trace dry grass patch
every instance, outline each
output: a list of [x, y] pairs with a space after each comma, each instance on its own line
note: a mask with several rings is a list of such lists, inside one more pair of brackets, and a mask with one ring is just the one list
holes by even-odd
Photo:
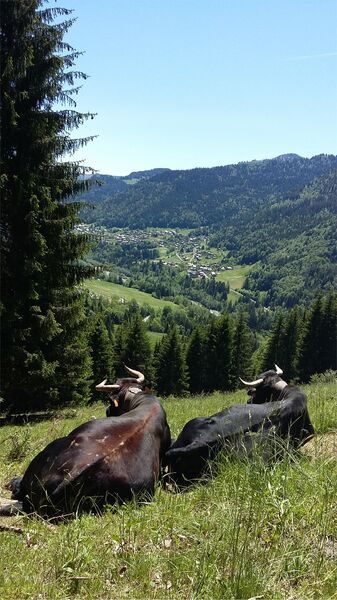
[[306, 444], [301, 448], [301, 452], [305, 455], [313, 459], [321, 458], [327, 460], [332, 459], [337, 460], [337, 431], [332, 431], [325, 433], [321, 434], [317, 434]]

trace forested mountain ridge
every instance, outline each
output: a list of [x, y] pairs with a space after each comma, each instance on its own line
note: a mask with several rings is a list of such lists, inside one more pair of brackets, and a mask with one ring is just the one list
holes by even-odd
[[147, 170], [148, 171], [133, 172], [126, 176], [96, 175], [87, 178], [92, 184], [86, 192], [79, 197], [89, 203], [98, 204], [121, 192], [126, 192], [129, 188], [130, 185], [134, 185], [140, 181], [140, 180], [149, 179], [170, 169], [158, 168]]
[[[246, 225], [232, 228], [232, 241], [239, 234], [240, 242], [232, 246], [232, 251], [238, 260], [244, 262], [260, 261], [250, 273], [245, 285], [247, 289], [264, 294], [263, 301], [268, 305], [276, 306], [280, 304], [288, 308], [298, 303], [305, 304], [314, 298], [317, 293], [337, 289], [337, 170], [334, 170], [305, 187], [296, 199], [283, 201], [262, 211], [254, 227]], [[218, 236], [222, 241], [223, 237], [219, 232]], [[227, 245], [231, 244], [227, 238]]]
[[143, 178], [137, 173], [137, 177], [119, 178], [108, 176], [98, 176], [105, 181], [105, 185], [92, 187], [89, 193], [81, 195], [79, 199], [91, 203], [95, 209], [84, 209], [83, 214], [85, 220], [109, 227], [116, 226], [120, 227], [143, 228], [151, 226], [166, 227], [191, 227], [227, 225], [234, 219], [250, 221], [261, 209], [279, 202], [297, 198], [301, 190], [312, 181], [337, 167], [337, 156], [321, 154], [308, 159], [292, 154], [287, 154], [272, 159], [239, 163], [234, 165], [178, 171], [168, 170], [160, 170], [151, 176], [151, 171]]

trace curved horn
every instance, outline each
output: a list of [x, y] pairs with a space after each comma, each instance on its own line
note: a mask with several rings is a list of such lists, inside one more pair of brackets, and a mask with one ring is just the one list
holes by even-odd
[[275, 363], [275, 368], [276, 372], [278, 375], [282, 375], [283, 374], [283, 370], [276, 364]]
[[145, 376], [140, 372], [132, 369], [124, 365], [125, 369], [132, 375], [137, 378], [137, 383], [143, 383], [145, 379]]
[[101, 391], [106, 392], [118, 390], [120, 389], [120, 386], [117, 384], [110, 384], [106, 385], [107, 378], [99, 384], [95, 386], [95, 388], [97, 391]]
[[263, 378], [260, 378], [254, 381], [249, 382], [245, 381], [239, 377], [240, 381], [246, 386], [253, 387], [255, 387], [259, 385], [263, 382]]

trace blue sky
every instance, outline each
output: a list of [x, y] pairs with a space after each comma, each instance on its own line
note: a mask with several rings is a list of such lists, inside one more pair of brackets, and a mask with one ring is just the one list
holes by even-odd
[[56, 5], [74, 9], [77, 21], [69, 30], [66, 40], [77, 49], [86, 52], [77, 62], [75, 67], [91, 76], [84, 84], [77, 99], [78, 110], [97, 113], [97, 117], [78, 130], [75, 136], [98, 135], [96, 139], [74, 156], [103, 173], [125, 175], [132, 171], [161, 167], [184, 169], [222, 165], [257, 159], [270, 158], [287, 152], [309, 157], [321, 153], [337, 154], [337, 0], [94, 0], [57, 0]]

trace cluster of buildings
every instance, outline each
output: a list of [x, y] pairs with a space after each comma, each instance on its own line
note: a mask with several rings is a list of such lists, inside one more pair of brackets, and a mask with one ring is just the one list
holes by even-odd
[[[163, 264], [177, 266], [183, 263], [187, 270], [187, 275], [193, 278], [201, 278], [208, 279], [216, 276], [220, 271], [231, 270], [232, 266], [225, 266], [221, 263], [215, 262], [209, 265], [201, 262], [206, 259], [208, 261], [217, 259], [216, 254], [207, 248], [207, 237], [203, 236], [199, 236], [187, 235], [171, 229], [155, 230], [151, 230], [107, 229], [106, 227], [93, 224], [82, 223], [76, 226], [77, 232], [95, 236], [101, 241], [105, 241], [108, 243], [133, 244], [138, 244], [141, 242], [156, 240], [156, 247], [165, 249], [167, 259], [163, 260]], [[176, 257], [179, 262], [172, 262], [172, 255]]]

